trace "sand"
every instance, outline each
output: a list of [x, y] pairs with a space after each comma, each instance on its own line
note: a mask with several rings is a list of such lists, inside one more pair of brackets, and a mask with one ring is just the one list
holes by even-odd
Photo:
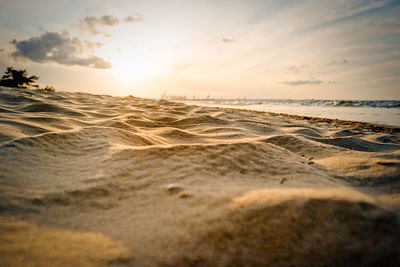
[[400, 128], [381, 125], [250, 111], [193, 106], [177, 103], [147, 99], [59, 92], [50, 93], [0, 88], [0, 266], [300, 266], [375, 265], [399, 266], [400, 259]]

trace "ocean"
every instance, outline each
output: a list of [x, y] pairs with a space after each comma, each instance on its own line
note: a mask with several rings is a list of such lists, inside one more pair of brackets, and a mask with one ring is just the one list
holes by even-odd
[[269, 99], [252, 99], [248, 100], [242, 99], [226, 99], [224, 100], [198, 100], [184, 101], [185, 104], [219, 107], [242, 109], [299, 115], [324, 118], [364, 122], [387, 125], [400, 126], [400, 100], [311, 100]]

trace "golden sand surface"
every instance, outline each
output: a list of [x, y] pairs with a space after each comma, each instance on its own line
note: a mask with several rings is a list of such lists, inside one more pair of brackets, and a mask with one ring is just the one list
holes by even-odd
[[194, 106], [157, 100], [63, 92], [49, 93], [0, 88], [0, 266], [335, 266], [339, 265], [384, 266], [400, 266], [400, 129], [395, 127], [261, 112]]

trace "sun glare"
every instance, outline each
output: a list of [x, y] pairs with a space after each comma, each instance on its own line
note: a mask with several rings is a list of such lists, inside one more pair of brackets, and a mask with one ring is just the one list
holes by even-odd
[[148, 49], [133, 49], [129, 50], [125, 49], [121, 49], [114, 52], [110, 59], [112, 66], [110, 71], [114, 77], [122, 82], [130, 82], [141, 81], [148, 78], [153, 77], [162, 73], [166, 72], [168, 69], [165, 63], [161, 59], [157, 59], [152, 52]]

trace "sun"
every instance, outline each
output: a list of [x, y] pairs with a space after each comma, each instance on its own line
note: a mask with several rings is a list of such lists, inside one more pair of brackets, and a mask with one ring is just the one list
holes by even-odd
[[118, 49], [114, 52], [110, 58], [111, 63], [112, 67], [110, 71], [114, 77], [122, 82], [131, 82], [142, 81], [161, 74], [167, 71], [168, 67], [167, 69], [165, 62], [163, 62], [161, 58], [157, 58], [150, 49], [134, 49]]

